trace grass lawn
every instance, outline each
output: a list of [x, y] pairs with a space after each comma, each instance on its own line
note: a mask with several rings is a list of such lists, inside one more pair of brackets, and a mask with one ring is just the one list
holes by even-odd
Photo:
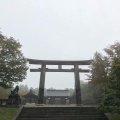
[[4, 107], [0, 107], [0, 120], [11, 120], [14, 116], [16, 113], [18, 109], [19, 108], [12, 108]]

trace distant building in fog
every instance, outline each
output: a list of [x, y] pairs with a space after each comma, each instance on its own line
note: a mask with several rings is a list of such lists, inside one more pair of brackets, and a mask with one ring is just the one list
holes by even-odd
[[23, 96], [25, 100], [23, 101], [24, 105], [26, 103], [37, 103], [38, 97], [38, 96], [34, 94], [34, 93], [30, 88], [30, 90], [27, 94]]
[[69, 104], [70, 98], [70, 94], [69, 90], [47, 90], [46, 93], [46, 104]]

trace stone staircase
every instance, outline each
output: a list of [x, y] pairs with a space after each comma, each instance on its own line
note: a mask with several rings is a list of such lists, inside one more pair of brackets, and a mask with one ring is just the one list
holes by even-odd
[[16, 120], [108, 120], [108, 119], [105, 114], [101, 113], [100, 112], [95, 109], [97, 108], [91, 107], [23, 107], [23, 108], [19, 114]]

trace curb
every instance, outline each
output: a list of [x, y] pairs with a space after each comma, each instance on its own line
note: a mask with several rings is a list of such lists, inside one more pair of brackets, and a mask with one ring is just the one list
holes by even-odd
[[18, 110], [16, 115], [12, 118], [12, 120], [16, 120], [18, 117], [23, 108], [23, 104]]

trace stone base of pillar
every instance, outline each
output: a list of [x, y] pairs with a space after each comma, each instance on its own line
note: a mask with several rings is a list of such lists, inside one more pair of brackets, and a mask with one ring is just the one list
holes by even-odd
[[78, 105], [82, 105], [81, 98], [81, 89], [76, 89], [76, 104]]
[[46, 104], [36, 104], [36, 106], [46, 106]]
[[45, 89], [41, 88], [39, 90], [38, 100], [38, 104], [43, 104], [44, 102], [44, 90]]
[[43, 101], [39, 100], [38, 99], [38, 104], [43, 104]]
[[83, 104], [76, 104], [76, 106], [81, 106], [82, 108]]

